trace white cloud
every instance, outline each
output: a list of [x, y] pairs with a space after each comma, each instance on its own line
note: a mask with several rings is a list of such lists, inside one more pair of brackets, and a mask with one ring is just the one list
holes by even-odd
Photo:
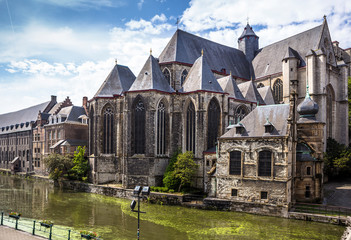
[[162, 13], [161, 15], [156, 15], [151, 19], [151, 23], [152, 21], [153, 23], [158, 21], [159, 22], [165, 22], [167, 21], [167, 17]]
[[[326, 1], [312, 0], [300, 2], [289, 0], [284, 1], [276, 0], [257, 1], [253, 0], [239, 0], [233, 1], [219, 0], [215, 1], [209, 0], [191, 0], [189, 8], [185, 10], [181, 20], [185, 30], [202, 34], [217, 40], [219, 35], [223, 35], [222, 38], [227, 40], [219, 42], [228, 42], [229, 36], [223, 36], [224, 33], [229, 34], [236, 33], [236, 35], [232, 35], [233, 40], [230, 45], [233, 46], [233, 43], [240, 35], [246, 22], [246, 18], [249, 17], [250, 25], [259, 26], [264, 29], [255, 32], [259, 35], [261, 46], [280, 40], [318, 25], [323, 21], [323, 15], [327, 15], [329, 26], [333, 40], [338, 40], [342, 45], [351, 46], [351, 40], [345, 33], [350, 31], [351, 20], [350, 19], [351, 5], [350, 1], [339, 0], [331, 1]], [[208, 31], [212, 32], [209, 35]]]
[[144, 2], [144, 0], [140, 0], [137, 4], [139, 10], [141, 10]]

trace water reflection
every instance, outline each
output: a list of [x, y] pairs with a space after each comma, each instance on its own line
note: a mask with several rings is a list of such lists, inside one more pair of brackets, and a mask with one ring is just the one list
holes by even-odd
[[[32, 180], [0, 175], [0, 210], [7, 212], [14, 211], [21, 212], [24, 217], [39, 219], [48, 219], [54, 221], [56, 225], [67, 226], [78, 231], [84, 229], [94, 230], [101, 234], [104, 240], [115, 239], [135, 239], [137, 223], [136, 214], [131, 212], [129, 208], [130, 200], [112, 198], [93, 194], [63, 191], [42, 180]], [[166, 206], [147, 204], [142, 204], [142, 210], [148, 213], [141, 215], [141, 239], [339, 239], [344, 229], [343, 227], [332, 225], [290, 220], [278, 218], [257, 216], [248, 214], [228, 212], [204, 211], [174, 206]]]

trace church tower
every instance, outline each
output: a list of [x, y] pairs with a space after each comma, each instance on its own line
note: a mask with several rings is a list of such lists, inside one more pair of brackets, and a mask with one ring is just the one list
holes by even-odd
[[246, 59], [251, 63], [255, 56], [255, 52], [257, 51], [259, 47], [258, 40], [259, 38], [252, 29], [248, 22], [242, 34], [238, 39], [238, 46], [239, 50], [243, 51], [246, 56]]

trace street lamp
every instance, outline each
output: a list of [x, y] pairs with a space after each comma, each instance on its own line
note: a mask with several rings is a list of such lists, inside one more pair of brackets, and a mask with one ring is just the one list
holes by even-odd
[[[139, 213], [138, 214], [138, 226], [137, 235], [137, 239], [139, 239], [140, 231], [140, 213], [147, 213], [145, 212], [140, 211], [140, 198], [146, 196], [148, 196], [150, 193], [150, 187], [146, 186], [142, 187], [140, 186], [136, 186], [133, 191], [133, 197], [137, 197], [138, 199], [138, 210], [134, 210], [134, 209], [136, 206], [136, 202], [137, 201], [133, 200], [130, 205], [131, 211]], [[141, 192], [141, 197], [140, 195]]]

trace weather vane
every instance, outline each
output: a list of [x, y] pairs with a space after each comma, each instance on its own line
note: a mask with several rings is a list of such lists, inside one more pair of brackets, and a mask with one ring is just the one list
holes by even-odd
[[179, 22], [179, 18], [178, 17], [176, 22], [177, 28], [178, 31], [180, 20]]

